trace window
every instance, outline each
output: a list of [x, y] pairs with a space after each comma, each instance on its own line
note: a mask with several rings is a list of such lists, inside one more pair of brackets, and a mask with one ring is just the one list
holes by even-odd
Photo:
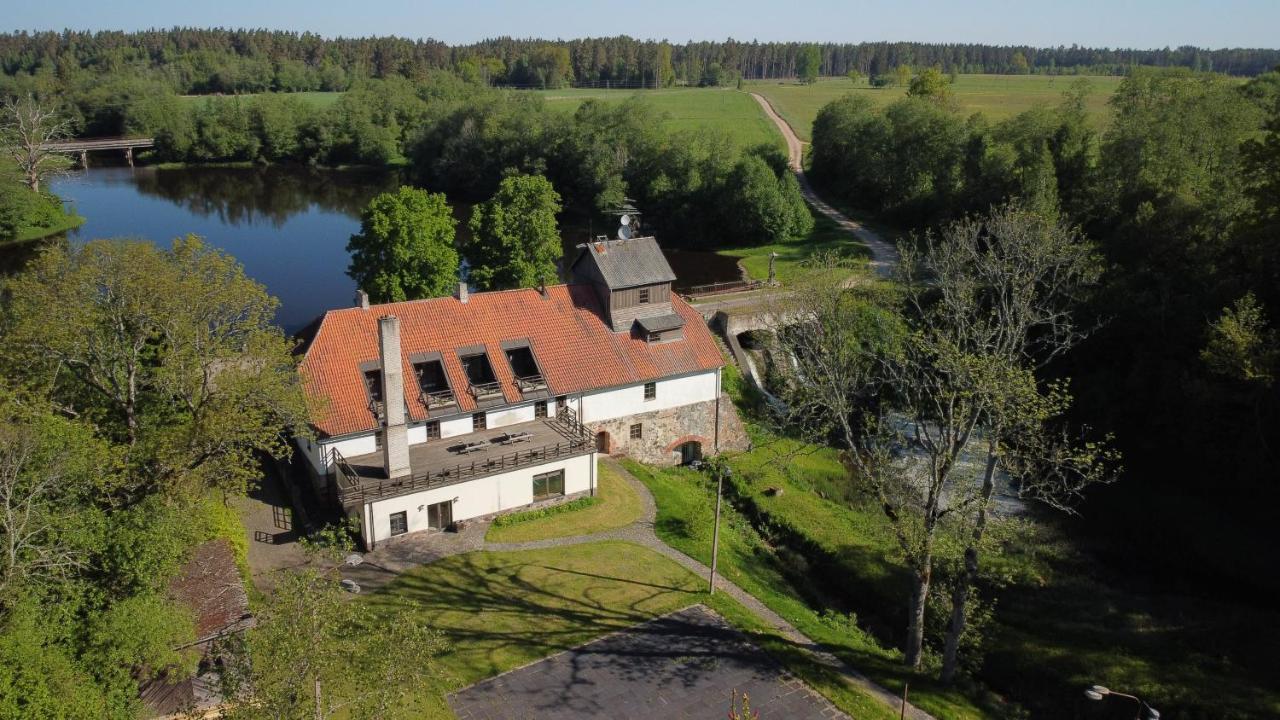
[[525, 346], [511, 348], [506, 351], [507, 358], [521, 392], [530, 390], [545, 389], [546, 383], [540, 371], [531, 349]]
[[556, 409], [557, 415], [561, 414], [565, 410], [567, 409], [567, 396], [561, 395], [556, 398]]
[[533, 498], [534, 502], [564, 495], [564, 470], [557, 471], [533, 476]]
[[380, 403], [382, 400], [382, 394], [381, 371], [377, 369], [365, 371], [363, 375], [366, 389], [370, 401], [374, 403]]
[[630, 426], [629, 437], [633, 440], [642, 439], [642, 424], [637, 423]]
[[407, 512], [402, 511], [390, 514], [390, 534], [394, 536], [407, 533]]
[[650, 301], [650, 289], [646, 287], [647, 288], [640, 288], [638, 292], [638, 304], [648, 304]]
[[427, 360], [415, 363], [413, 367], [419, 386], [421, 400], [429, 409], [454, 405], [456, 401], [450, 388], [440, 360]]
[[384, 439], [383, 434], [380, 430], [375, 433], [375, 449], [380, 451], [383, 447], [384, 443]]
[[486, 413], [482, 412], [472, 414], [473, 431], [485, 430], [487, 428]]
[[425, 425], [426, 437], [428, 440], [435, 439], [441, 438], [439, 421], [430, 421]]
[[547, 418], [547, 405], [546, 401], [537, 401], [534, 405], [534, 410], [535, 418]]
[[656, 399], [656, 382], [651, 382], [649, 383], [645, 383], [644, 388], [644, 400], [648, 401]]

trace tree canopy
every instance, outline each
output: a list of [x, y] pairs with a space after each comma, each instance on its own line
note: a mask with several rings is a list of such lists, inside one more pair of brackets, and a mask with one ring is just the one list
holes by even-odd
[[468, 280], [478, 288], [486, 290], [537, 287], [558, 281], [558, 265], [563, 252], [556, 216], [561, 211], [560, 196], [545, 177], [538, 175], [516, 175], [504, 179], [491, 199], [474, 207], [469, 227], [473, 237], [466, 248], [470, 265]]
[[459, 258], [455, 245], [456, 220], [444, 194], [403, 186], [396, 191], [381, 194], [372, 199], [362, 215], [360, 232], [352, 236], [346, 248], [353, 255], [347, 272], [374, 302], [393, 302], [447, 295], [455, 289], [458, 277]]

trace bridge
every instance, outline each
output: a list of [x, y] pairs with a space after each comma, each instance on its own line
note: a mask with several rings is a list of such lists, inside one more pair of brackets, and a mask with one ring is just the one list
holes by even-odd
[[82, 167], [88, 168], [88, 152], [92, 151], [115, 150], [123, 150], [126, 161], [133, 167], [133, 153], [135, 149], [147, 149], [155, 146], [155, 138], [140, 138], [111, 137], [107, 138], [95, 138], [55, 142], [42, 145], [43, 150], [78, 155]]

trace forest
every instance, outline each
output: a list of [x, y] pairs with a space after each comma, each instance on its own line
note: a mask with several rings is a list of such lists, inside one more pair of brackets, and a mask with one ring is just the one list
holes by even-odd
[[1100, 433], [1113, 433], [1125, 457], [1124, 481], [1091, 493], [1084, 520], [1107, 562], [1166, 592], [1206, 593], [1245, 604], [1279, 590], [1276, 558], [1248, 550], [1267, 546], [1271, 511], [1277, 497], [1275, 437], [1280, 437], [1280, 350], [1275, 329], [1280, 297], [1280, 72], [1272, 71], [1242, 86], [1217, 75], [1147, 69], [1127, 77], [1111, 101], [1115, 115], [1106, 131], [1094, 131], [1084, 119], [1080, 87], [1056, 107], [1035, 109], [996, 124], [951, 110], [942, 85], [879, 110], [852, 96], [825, 106], [814, 123], [812, 174], [824, 190], [846, 206], [892, 218], [899, 224], [923, 228], [982, 212], [1009, 196], [1080, 229], [1099, 249], [1106, 263], [1101, 284], [1084, 305], [1097, 328], [1077, 349], [1052, 363], [1053, 376], [1068, 381], [1077, 398], [1075, 418]]
[[[37, 91], [128, 75], [143, 76], [181, 94], [233, 94], [272, 91], [344, 91], [363, 78], [420, 78], [433, 70], [446, 69], [483, 84], [519, 87], [717, 85], [744, 79], [795, 77], [810, 44], [798, 42], [746, 42], [734, 40], [676, 43], [623, 36], [566, 40], [496, 38], [454, 47], [438, 41], [390, 37], [329, 39], [314, 34], [259, 30], [173, 28], [140, 32], [49, 32], [0, 34], [0, 72], [6, 84]], [[946, 73], [1126, 74], [1134, 66], [1177, 67], [1251, 77], [1280, 64], [1280, 51], [1269, 49], [1208, 49], [1189, 46], [1149, 50], [1072, 47], [1046, 48], [947, 43], [869, 42], [818, 45], [819, 75], [842, 76], [853, 70], [869, 77], [889, 74], [897, 66], [940, 67]]]

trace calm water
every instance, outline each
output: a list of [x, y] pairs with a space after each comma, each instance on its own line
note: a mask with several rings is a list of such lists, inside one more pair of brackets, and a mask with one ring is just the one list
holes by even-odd
[[[356, 283], [345, 274], [350, 259], [345, 247], [349, 237], [359, 229], [359, 211], [377, 194], [393, 189], [401, 182], [397, 173], [374, 171], [327, 171], [285, 167], [238, 169], [210, 168], [171, 169], [111, 167], [97, 167], [55, 180], [50, 188], [86, 218], [86, 223], [69, 235], [71, 243], [96, 238], [142, 238], [166, 244], [174, 238], [193, 232], [237, 258], [251, 276], [282, 302], [277, 320], [289, 333], [297, 330], [328, 309], [350, 306]], [[668, 253], [680, 287], [737, 278], [735, 261], [714, 254], [684, 251]], [[0, 266], [18, 268], [35, 248], [31, 245], [0, 250]], [[588, 236], [584, 229], [565, 228], [567, 249]], [[469, 206], [454, 203], [461, 220], [469, 213]], [[466, 222], [459, 222], [460, 240]]]
[[277, 320], [289, 332], [295, 331], [326, 310], [351, 305], [356, 283], [345, 274], [350, 259], [345, 247], [350, 235], [359, 230], [359, 210], [376, 194], [394, 188], [398, 180], [393, 174], [343, 171], [312, 171], [298, 168], [220, 169], [93, 168], [54, 182], [51, 189], [86, 218], [86, 223], [71, 233], [73, 243], [95, 238], [132, 237], [167, 243], [172, 239], [192, 232], [237, 258], [248, 273], [282, 302]]

